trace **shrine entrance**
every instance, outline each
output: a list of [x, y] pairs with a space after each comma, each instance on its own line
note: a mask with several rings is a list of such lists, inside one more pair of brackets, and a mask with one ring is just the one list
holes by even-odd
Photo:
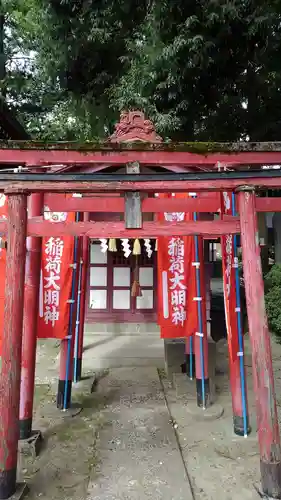
[[[114, 243], [114, 252], [107, 248], [103, 249], [99, 240], [90, 240], [89, 283], [87, 300], [86, 323], [121, 323], [125, 322], [132, 323], [151, 323], [157, 321], [157, 281], [156, 252], [151, 250], [151, 255], [146, 253], [145, 240], [140, 240], [140, 253], [136, 255], [124, 253], [124, 249], [121, 240], [117, 239]], [[133, 287], [136, 279], [141, 287], [141, 295], [136, 296], [133, 292]], [[127, 247], [133, 249], [134, 240], [130, 240]]]
[[[88, 144], [80, 148], [70, 144], [42, 145], [34, 143], [3, 144], [0, 148], [0, 162], [29, 169], [28, 172], [0, 174], [0, 190], [7, 196], [7, 215], [0, 222], [0, 233], [7, 242], [4, 323], [1, 341], [0, 414], [0, 499], [10, 498], [16, 491], [17, 455], [19, 432], [18, 418], [20, 403], [28, 412], [20, 421], [22, 430], [31, 429], [33, 392], [39, 289], [41, 238], [50, 240], [60, 249], [60, 238], [76, 239], [73, 249], [73, 273], [82, 277], [71, 286], [70, 310], [76, 297], [85, 305], [81, 298], [85, 274], [77, 272], [84, 259], [77, 260], [79, 242], [86, 242], [80, 253], [87, 263], [88, 239], [92, 240], [90, 266], [89, 303], [98, 304], [100, 310], [108, 299], [114, 311], [134, 310], [137, 315], [149, 309], [154, 315], [154, 270], [144, 261], [125, 266], [116, 248], [110, 271], [95, 249], [96, 242], [109, 244], [109, 240], [129, 241], [131, 250], [137, 242], [168, 242], [168, 253], [176, 238], [178, 255], [183, 253], [184, 239], [190, 237], [194, 243], [190, 263], [195, 273], [194, 294], [179, 294], [168, 302], [169, 293], [186, 289], [178, 285], [183, 281], [181, 268], [161, 268], [161, 316], [158, 320], [166, 336], [174, 334], [161, 321], [176, 317], [173, 328], [183, 326], [185, 306], [188, 300], [196, 303], [197, 321], [191, 345], [189, 336], [186, 342], [190, 371], [195, 357], [197, 402], [203, 413], [212, 403], [207, 368], [207, 308], [203, 307], [205, 285], [201, 275], [203, 239], [225, 239], [226, 257], [226, 304], [233, 269], [237, 268], [237, 256], [234, 252], [236, 235], [240, 235], [242, 254], [256, 401], [261, 467], [262, 492], [269, 497], [281, 498], [281, 451], [269, 332], [265, 310], [263, 281], [258, 233], [257, 212], [281, 211], [281, 200], [258, 197], [260, 190], [265, 188], [276, 189], [281, 187], [281, 170], [256, 170], [257, 166], [281, 164], [281, 144], [217, 144], [204, 146], [185, 144], [161, 144], [150, 123], [145, 121], [138, 137], [140, 113], [132, 116], [137, 120], [132, 126], [127, 113], [123, 117], [115, 137], [125, 139], [123, 144]], [[81, 337], [76, 338], [72, 329], [62, 342], [58, 405], [65, 410], [70, 403], [73, 359], [78, 356]], [[230, 343], [231, 390], [234, 395], [244, 398], [241, 383], [241, 367], [243, 363], [243, 346], [240, 335], [236, 344]], [[115, 221], [89, 220], [89, 212], [123, 213], [123, 217]], [[50, 211], [74, 215], [54, 221], [43, 215], [43, 202]], [[118, 166], [126, 171], [103, 174], [96, 171], [108, 165]], [[164, 213], [180, 213], [193, 215], [170, 221], [160, 217]], [[48, 289], [59, 281], [53, 268], [48, 267]], [[247, 418], [234, 412], [234, 428], [247, 424]], [[126, 144], [129, 134], [140, 141], [147, 141], [148, 133], [153, 135], [153, 144], [141, 142]], [[222, 192], [233, 199], [233, 204], [219, 204]], [[80, 323], [83, 313], [77, 318], [77, 308], [73, 308], [72, 326]], [[52, 295], [47, 293], [49, 312], [58, 313], [53, 308]], [[235, 319], [241, 317], [238, 302], [231, 313]], [[144, 220], [143, 213], [154, 214], [153, 220]], [[68, 164], [77, 171], [69, 173], [63, 171]], [[173, 286], [166, 288], [168, 278], [173, 280]], [[160, 170], [148, 173], [142, 170], [154, 168]], [[47, 173], [42, 173], [40, 169], [52, 166]], [[108, 296], [108, 279], [113, 283]], [[170, 168], [170, 173], [162, 172], [165, 166]], [[147, 293], [139, 295], [139, 286]], [[22, 404], [28, 398], [29, 404]]]

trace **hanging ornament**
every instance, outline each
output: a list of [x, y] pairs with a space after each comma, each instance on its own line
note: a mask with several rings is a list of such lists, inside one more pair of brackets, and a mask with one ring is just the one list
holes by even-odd
[[102, 253], [106, 253], [108, 249], [107, 239], [100, 239], [101, 247], [101, 251]]
[[109, 241], [108, 250], [111, 252], [117, 252], [116, 239], [110, 238]]
[[153, 251], [151, 246], [150, 239], [144, 239], [144, 246], [145, 246], [148, 257], [151, 258]]
[[138, 268], [138, 256], [136, 256], [136, 266], [134, 272], [134, 279], [131, 292], [131, 296], [134, 297], [142, 297], [142, 293], [139, 281], [139, 276], [138, 278], [139, 273]]
[[140, 255], [141, 253], [141, 247], [139, 239], [135, 239], [133, 247], [133, 255]]
[[129, 239], [121, 239], [122, 246], [123, 248], [124, 255], [127, 259], [130, 256], [131, 252], [130, 246], [129, 243]]
[[141, 255], [141, 247], [139, 239], [135, 239], [133, 247], [133, 254], [135, 257], [135, 262], [134, 279], [131, 292], [131, 296], [134, 297], [140, 297], [142, 296], [142, 292], [140, 287], [139, 278], [138, 256]]

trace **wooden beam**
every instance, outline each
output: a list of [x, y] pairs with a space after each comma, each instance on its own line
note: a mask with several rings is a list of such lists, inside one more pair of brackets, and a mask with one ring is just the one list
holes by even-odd
[[224, 221], [213, 221], [183, 222], [172, 224], [168, 222], [157, 223], [153, 222], [144, 222], [142, 229], [126, 229], [124, 222], [68, 222], [54, 223], [47, 221], [43, 221], [35, 218], [28, 221], [28, 235], [33, 236], [57, 236], [61, 235], [82, 236], [87, 236], [91, 238], [155, 238], [159, 236], [174, 236], [193, 235], [197, 234], [217, 236], [224, 234], [233, 234], [241, 232], [238, 217]]
[[48, 149], [48, 145], [43, 149], [6, 149], [0, 146], [0, 164], [11, 165], [24, 165], [32, 167], [54, 165], [90, 165], [95, 164], [104, 165], [124, 165], [130, 162], [138, 161], [141, 165], [156, 166], [166, 166], [170, 165], [185, 166], [197, 166], [206, 165], [217, 169], [216, 165], [219, 163], [226, 165], [230, 164], [234, 168], [239, 165], [260, 165], [281, 164], [281, 150], [277, 151], [255, 152], [207, 152], [203, 154], [199, 154], [194, 152], [171, 150], [152, 150], [152, 148], [144, 151], [131, 149], [115, 151], [115, 149], [97, 150], [91, 150], [90, 146], [85, 151], [81, 150], [59, 149]]
[[[45, 198], [45, 203], [51, 211], [58, 211], [71, 212], [75, 211], [84, 212], [96, 212], [123, 213], [125, 208], [125, 202], [123, 197], [113, 197], [109, 196], [104, 198], [99, 197], [67, 198], [61, 194], [46, 193]], [[214, 193], [208, 198], [201, 199], [199, 198], [169, 198], [165, 199], [161, 198], [144, 198], [142, 201], [142, 213], [149, 213], [178, 212], [217, 212], [220, 205], [220, 197]]]
[[[92, 238], [99, 238], [103, 237], [108, 238], [132, 238], [136, 237], [143, 238], [155, 238], [158, 236], [168, 236], [172, 235], [176, 236], [201, 234], [206, 238], [213, 239], [225, 234], [235, 234], [240, 232], [239, 217], [229, 217], [221, 222], [221, 220], [189, 222], [183, 222], [172, 224], [168, 222], [154, 223], [156, 222], [144, 222], [142, 229], [126, 229], [123, 222], [75, 222], [55, 223], [44, 220], [42, 217], [35, 217], [28, 219], [27, 232], [27, 236], [56, 236], [60, 234], [69, 234], [73, 236], [88, 236]], [[7, 221], [0, 221], [0, 237], [7, 235]]]
[[221, 191], [233, 191], [238, 188], [246, 185], [250, 187], [265, 188], [281, 188], [281, 177], [265, 177], [261, 178], [252, 176], [245, 179], [226, 178], [209, 180], [202, 179], [202, 180], [156, 181], [99, 181], [73, 181], [69, 180], [65, 181], [28, 181], [22, 182], [0, 181], [0, 191], [5, 191], [7, 189], [16, 191], [20, 190], [24, 190], [28, 192], [46, 192], [63, 193], [67, 192], [78, 193], [87, 193], [109, 192], [116, 191], [120, 192], [133, 191], [156, 192], [180, 192]]
[[[45, 204], [49, 207], [51, 211], [61, 211], [70, 212], [74, 211], [87, 212], [101, 212], [120, 213], [124, 212], [124, 198], [120, 197], [110, 197], [113, 195], [107, 195], [103, 198], [95, 196], [85, 198], [67, 198], [61, 194], [45, 193]], [[169, 198], [165, 199], [161, 198], [145, 198], [142, 202], [142, 212], [147, 213], [180, 212], [180, 211], [189, 212], [194, 211], [203, 213], [210, 212], [218, 212], [220, 205], [220, 198], [218, 194], [214, 193], [207, 198]], [[281, 212], [281, 197], [256, 197], [256, 212]]]
[[259, 212], [281, 212], [281, 197], [268, 197], [270, 198], [264, 197], [256, 197], [256, 211]]

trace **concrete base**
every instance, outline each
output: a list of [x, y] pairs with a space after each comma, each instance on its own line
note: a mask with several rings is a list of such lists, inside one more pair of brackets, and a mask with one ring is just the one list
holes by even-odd
[[172, 381], [174, 373], [182, 373], [182, 369], [181, 366], [185, 363], [186, 359], [185, 350], [185, 339], [164, 339], [164, 350], [165, 368], [167, 376]]
[[213, 405], [216, 399], [216, 387], [215, 383], [216, 371], [216, 344], [210, 339], [209, 338], [208, 347], [208, 367], [209, 375], [210, 397], [210, 401]]
[[262, 492], [261, 486], [256, 484], [253, 484], [253, 486], [256, 492], [257, 492], [257, 497], [256, 495], [257, 500], [260, 498], [262, 499], [269, 500], [277, 500], [272, 497], [270, 497]]
[[188, 376], [186, 374], [174, 373], [173, 374], [173, 385], [176, 391], [176, 397], [179, 398], [183, 398], [189, 401], [189, 400], [196, 401], [196, 382], [194, 378], [194, 380], [190, 380]]
[[49, 405], [46, 405], [45, 412], [45, 416], [49, 418], [56, 418], [60, 419], [63, 418], [68, 419], [73, 418], [81, 413], [82, 409], [81, 405], [77, 403], [73, 403], [70, 408], [69, 408], [65, 410], [58, 409], [53, 403]]
[[186, 410], [188, 414], [189, 414], [197, 420], [195, 421], [213, 421], [218, 419], [222, 416], [224, 412], [224, 408], [220, 405], [216, 403], [212, 405], [204, 410], [204, 409], [198, 407], [196, 402], [191, 401], [186, 407]]
[[18, 483], [17, 485], [16, 492], [7, 500], [20, 500], [24, 498], [28, 493], [29, 492], [29, 488], [27, 484], [25, 483]]
[[42, 446], [43, 440], [43, 439], [41, 431], [32, 431], [32, 435], [27, 439], [19, 440], [19, 452], [26, 456], [31, 456], [32, 458], [36, 458], [39, 454]]
[[[187, 383], [188, 377], [185, 373], [183, 376], [181, 365], [186, 362], [185, 347], [185, 339], [164, 339], [165, 368], [167, 376], [175, 385], [174, 386], [177, 392], [177, 396], [182, 397], [184, 396], [184, 390], [188, 391]], [[208, 362], [209, 372], [210, 394], [211, 402], [214, 403], [216, 395], [215, 379], [216, 373], [216, 344], [212, 339], [208, 339]], [[196, 387], [195, 392], [196, 394]]]
[[59, 410], [58, 408], [58, 412], [67, 418], [68, 417], [72, 418], [76, 416], [81, 413], [82, 409], [82, 406], [77, 403], [73, 403], [70, 408], [69, 408], [65, 410]]

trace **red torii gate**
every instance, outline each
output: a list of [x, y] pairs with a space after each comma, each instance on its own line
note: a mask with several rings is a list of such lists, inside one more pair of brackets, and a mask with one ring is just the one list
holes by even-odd
[[[252, 344], [253, 369], [257, 406], [257, 416], [261, 463], [262, 488], [264, 493], [274, 498], [281, 498], [281, 454], [269, 335], [264, 303], [264, 295], [257, 227], [256, 211], [281, 210], [281, 199], [267, 199], [264, 206], [254, 191], [260, 188], [281, 188], [281, 172], [277, 170], [252, 171], [243, 169], [243, 165], [281, 164], [281, 143], [265, 144], [209, 145], [203, 154], [195, 153], [196, 145], [131, 144], [127, 145], [89, 144], [83, 147], [68, 144], [44, 145], [37, 143], [8, 143], [0, 146], [0, 163], [25, 166], [33, 169], [48, 165], [75, 165], [80, 173], [75, 174], [57, 173], [44, 174], [38, 173], [0, 174], [0, 190], [8, 196], [8, 221], [0, 223], [0, 233], [7, 236], [7, 263], [5, 292], [6, 296], [0, 384], [0, 499], [7, 499], [15, 492], [16, 484], [17, 452], [19, 434], [18, 419], [20, 392], [20, 382], [26, 246], [26, 237], [37, 237], [67, 234], [94, 238], [107, 237], [147, 237], [187, 235], [217, 235], [241, 233], [242, 250], [250, 335]], [[237, 191], [239, 206], [239, 217], [229, 217], [221, 221], [180, 222], [172, 225], [161, 222], [148, 222], [136, 229], [127, 229], [126, 221], [112, 224], [89, 222], [58, 223], [54, 225], [33, 212], [27, 220], [27, 198], [42, 193], [50, 197], [50, 209], [88, 212], [91, 207], [101, 203], [101, 198], [75, 198], [60, 206], [59, 199], [46, 193], [63, 193], [76, 192], [94, 195], [98, 193], [166, 192]], [[218, 206], [215, 195], [213, 200], [192, 200], [168, 199], [147, 199], [143, 201], [143, 209], [154, 212], [169, 211], [217, 211]], [[85, 165], [91, 165], [93, 169], [115, 164], [121, 166], [136, 161], [141, 165], [158, 166], [172, 166], [174, 174], [129, 175], [125, 174], [82, 174]], [[110, 207], [111, 211], [127, 210], [125, 200], [109, 196], [103, 199], [103, 208]], [[216, 172], [218, 163], [235, 170], [223, 172]], [[38, 294], [36, 277], [31, 273], [34, 294]], [[198, 172], [198, 167], [213, 169], [213, 172]], [[188, 173], [178, 172], [186, 166], [190, 169]], [[29, 318], [34, 322], [33, 316], [36, 304]]]

